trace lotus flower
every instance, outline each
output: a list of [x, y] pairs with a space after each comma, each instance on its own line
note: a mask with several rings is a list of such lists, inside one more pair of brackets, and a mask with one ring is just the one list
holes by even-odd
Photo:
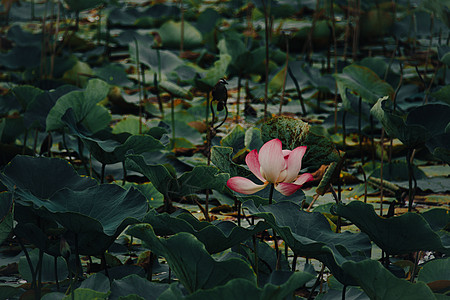
[[274, 184], [275, 189], [285, 196], [288, 196], [296, 192], [306, 182], [313, 180], [313, 176], [309, 173], [305, 173], [301, 175], [297, 175], [301, 169], [302, 159], [306, 151], [307, 147], [303, 146], [298, 147], [293, 150], [282, 150], [282, 142], [278, 139], [273, 139], [264, 144], [258, 153], [256, 149], [250, 152], [246, 157], [246, 163], [250, 170], [264, 184], [257, 184], [246, 178], [237, 176], [230, 178], [227, 182], [227, 186], [234, 191], [245, 194], [253, 194], [263, 189], [269, 184]]

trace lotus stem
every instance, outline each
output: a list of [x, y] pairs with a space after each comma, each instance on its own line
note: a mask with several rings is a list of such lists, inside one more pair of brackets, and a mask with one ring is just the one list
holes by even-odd
[[288, 65], [288, 73], [292, 80], [293, 80], [299, 99], [302, 110], [302, 113], [305, 117], [306, 113], [306, 110], [304, 102], [302, 95], [301, 88], [300, 90], [299, 84], [290, 67]]

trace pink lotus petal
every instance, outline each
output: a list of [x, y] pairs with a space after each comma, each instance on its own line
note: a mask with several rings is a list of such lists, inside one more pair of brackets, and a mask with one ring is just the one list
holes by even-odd
[[286, 196], [290, 196], [291, 195], [301, 188], [301, 185], [293, 184], [295, 183], [289, 183], [283, 182], [278, 184], [277, 184], [275, 188], [278, 191], [282, 194]]
[[291, 150], [282, 150], [283, 155], [285, 158], [285, 160], [287, 155], [288, 157], [291, 152]]
[[309, 181], [315, 180], [312, 174], [308, 173], [305, 173], [301, 175], [294, 181], [294, 185], [295, 184], [302, 186], [305, 183]]
[[300, 146], [291, 151], [288, 158], [287, 163], [287, 171], [288, 173], [284, 182], [291, 182], [295, 180], [299, 173], [301, 169], [302, 163], [302, 159], [306, 151], [307, 147], [305, 146]]
[[237, 192], [244, 194], [252, 194], [257, 192], [263, 189], [269, 183], [266, 183], [262, 185], [258, 185], [254, 183], [250, 180], [246, 178], [237, 176], [238, 177], [233, 177], [228, 180], [227, 182], [227, 186], [231, 189]]
[[282, 142], [278, 139], [273, 139], [262, 146], [259, 152], [259, 160], [262, 171], [266, 180], [271, 183], [275, 183], [280, 174], [286, 167], [285, 160], [282, 151]]
[[252, 173], [259, 179], [263, 182], [265, 182], [266, 181], [262, 175], [261, 174], [260, 169], [260, 165], [258, 157], [258, 154], [256, 148], [249, 153], [247, 155], [245, 160], [247, 165]]

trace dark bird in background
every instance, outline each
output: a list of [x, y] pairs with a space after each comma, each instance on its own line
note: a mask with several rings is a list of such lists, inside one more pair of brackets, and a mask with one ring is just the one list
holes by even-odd
[[217, 111], [222, 111], [226, 105], [228, 97], [226, 85], [229, 83], [223, 78], [221, 78], [212, 89], [212, 93], [213, 101], [216, 100], [218, 101], [217, 107]]

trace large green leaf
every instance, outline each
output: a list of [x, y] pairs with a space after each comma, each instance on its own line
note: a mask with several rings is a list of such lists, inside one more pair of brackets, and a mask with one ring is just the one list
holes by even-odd
[[188, 90], [170, 81], [161, 81], [159, 84], [160, 87], [172, 95], [172, 96], [186, 99], [191, 100], [192, 100], [193, 96], [191, 92]]
[[13, 227], [13, 204], [12, 193], [8, 192], [1, 192], [0, 195], [0, 244], [2, 244], [4, 240], [8, 237]]
[[[413, 213], [406, 213], [398, 217], [386, 218], [379, 217], [376, 213], [372, 205], [357, 201], [353, 201], [346, 205], [341, 204], [333, 207], [333, 212], [351, 221], [370, 237], [372, 241], [378, 245], [383, 250], [390, 255], [403, 254], [421, 250], [431, 250], [450, 254], [450, 234], [443, 230], [450, 222], [450, 215], [448, 211], [443, 209], [434, 209], [421, 214]], [[436, 220], [441, 220], [437, 224]]]
[[152, 282], [135, 274], [133, 274], [118, 280], [114, 280], [111, 284], [111, 294], [109, 299], [114, 300], [131, 295], [137, 295], [147, 300], [154, 300], [158, 299], [159, 295], [165, 291], [169, 286], [168, 284], [158, 283]]
[[148, 178], [159, 192], [166, 196], [175, 197], [179, 197], [189, 195], [204, 189], [211, 189], [222, 190], [229, 177], [228, 173], [221, 173], [215, 166], [196, 166], [192, 171], [183, 173], [178, 179], [170, 174], [166, 167], [162, 165], [150, 165], [145, 162], [143, 156], [133, 155], [127, 155], [126, 168], [142, 173]]
[[220, 252], [225, 250], [268, 228], [267, 224], [261, 222], [247, 228], [240, 227], [229, 221], [215, 221], [211, 223], [204, 221], [200, 221], [188, 213], [180, 213], [176, 212], [171, 215], [164, 213], [160, 214], [152, 210], [144, 217], [143, 222], [151, 224], [156, 234], [161, 235], [171, 235], [180, 232], [187, 232], [192, 234], [200, 241], [204, 244], [207, 251], [212, 254]]
[[232, 161], [231, 156], [233, 152], [233, 148], [230, 147], [214, 146], [211, 149], [211, 160], [215, 166], [216, 166], [222, 171], [230, 174], [230, 177], [237, 176], [247, 177], [252, 174], [249, 170], [237, 164]]
[[87, 177], [78, 175], [71, 165], [65, 160], [57, 158], [34, 157], [17, 155], [5, 168], [4, 172], [0, 175], [0, 179], [3, 183], [14, 195], [15, 199], [21, 203], [26, 202], [31, 202], [41, 199], [48, 199], [56, 192], [64, 188], [81, 191], [98, 184], [94, 179]]
[[409, 299], [413, 300], [432, 299], [436, 299], [432, 292], [424, 282], [413, 283], [396, 277], [381, 265], [378, 261], [370, 260], [365, 260], [360, 262], [346, 262], [342, 266], [345, 271], [351, 274], [361, 287], [372, 300], [380, 300], [389, 299], [396, 300]]
[[[200, 290], [190, 295], [182, 296], [181, 292], [173, 286], [164, 293], [161, 296], [160, 300], [173, 299], [179, 300], [184, 299], [188, 300], [201, 299], [207, 300], [212, 299], [224, 300], [235, 299], [262, 300], [278, 300], [289, 299], [289, 296], [292, 296], [295, 290], [301, 287], [310, 280], [314, 278], [314, 276], [308, 273], [302, 272], [283, 272], [279, 271], [274, 274], [282, 274], [281, 276], [277, 275], [273, 277], [279, 277], [261, 288], [250, 281], [243, 279], [232, 279], [224, 285], [207, 290]], [[284, 277], [280, 281], [278, 278]]]
[[323, 214], [313, 212], [311, 213], [301, 210], [300, 206], [291, 202], [280, 202], [266, 206], [256, 206], [253, 201], [248, 201], [243, 204], [249, 211], [252, 215], [263, 218], [277, 233], [297, 255], [315, 258], [321, 261], [328, 267], [338, 280], [347, 285], [355, 285], [353, 278], [343, 271], [341, 267], [345, 261], [353, 260], [357, 261], [370, 257], [371, 245], [367, 235], [363, 233], [352, 233], [348, 232], [336, 233], [331, 230], [329, 222]]
[[165, 257], [169, 265], [189, 293], [192, 293], [200, 289], [210, 289], [220, 285], [224, 285], [232, 279], [237, 278], [242, 278], [254, 282], [256, 279], [252, 270], [243, 260], [237, 258], [233, 258], [223, 261], [215, 261], [206, 250], [203, 244], [196, 239], [193, 235], [185, 232], [179, 233], [167, 239], [157, 238], [150, 224], [138, 224], [127, 230], [127, 233], [136, 237], [142, 240], [149, 245], [150, 250], [161, 256]]
[[397, 138], [404, 144], [409, 147], [416, 148], [422, 145], [432, 138], [440, 134], [444, 134], [446, 126], [450, 123], [450, 106], [441, 104], [430, 104], [417, 107], [411, 110], [407, 115], [394, 112], [392, 108], [389, 107], [390, 103], [386, 98], [380, 98], [371, 110], [371, 114], [375, 116], [382, 124], [388, 135], [392, 138]]
[[108, 96], [109, 89], [109, 85], [104, 81], [97, 79], [90, 79], [85, 91], [73, 91], [60, 97], [50, 111], [47, 117], [46, 124], [46, 131], [56, 130], [61, 128], [65, 125], [61, 119], [68, 109], [72, 108], [77, 122], [81, 122], [92, 132], [96, 132], [106, 127], [112, 119], [108, 111], [104, 107], [96, 104]]
[[380, 79], [376, 73], [369, 69], [369, 68], [357, 65], [350, 65], [343, 69], [342, 73], [336, 74], [334, 76], [336, 80], [339, 91], [344, 103], [348, 101], [346, 94], [346, 88], [362, 97], [363, 101], [373, 104], [380, 98], [386, 96], [392, 97], [394, 93], [393, 88], [386, 82]]
[[284, 149], [292, 150], [293, 149], [300, 146], [308, 146], [307, 151], [302, 161], [302, 167], [318, 167], [324, 164], [329, 164], [340, 160], [340, 156], [333, 143], [330, 139], [314, 132], [309, 124], [297, 119], [283, 116], [279, 116], [266, 121], [261, 127], [261, 132], [263, 141], [266, 142], [272, 139], [277, 138], [281, 140]]
[[164, 146], [161, 142], [149, 135], [131, 135], [127, 133], [114, 134], [106, 130], [95, 133], [97, 134], [92, 135], [81, 125], [77, 123], [72, 109], [70, 107], [63, 116], [62, 120], [71, 130], [75, 135], [79, 136], [86, 145], [93, 156], [99, 161], [104, 164], [111, 164], [125, 161], [125, 156], [128, 151], [132, 151], [136, 154], [164, 149]]
[[148, 207], [146, 199], [140, 192], [133, 188], [126, 190], [114, 184], [105, 184], [88, 188], [82, 191], [76, 191], [64, 189], [57, 192], [47, 201], [40, 203], [46, 212], [47, 217], [54, 220], [60, 224], [70, 232], [78, 235], [78, 241], [81, 254], [92, 255], [96, 255], [100, 254], [104, 251], [113, 243], [115, 239], [128, 225], [136, 223], [146, 214]]
[[[162, 39], [163, 47], [168, 48], [179, 49], [181, 41], [181, 22], [177, 22], [170, 20], [163, 24], [158, 31]], [[196, 48], [201, 46], [203, 38], [201, 33], [194, 27], [190, 23], [185, 21], [184, 24], [183, 49], [188, 50]]]

